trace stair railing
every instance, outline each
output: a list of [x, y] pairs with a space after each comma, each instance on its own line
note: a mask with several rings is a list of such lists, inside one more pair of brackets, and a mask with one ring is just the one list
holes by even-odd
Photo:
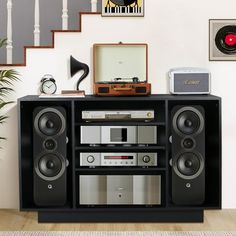
[[[12, 0], [7, 0], [7, 37], [6, 54], [6, 58], [7, 64], [12, 64], [13, 58], [13, 49], [12, 28], [12, 11], [13, 5]], [[34, 46], [40, 46], [40, 9], [39, 0], [35, 0], [34, 13]], [[68, 30], [68, 21], [69, 17], [68, 12], [68, 0], [62, 0], [62, 17], [61, 15], [62, 21], [62, 30]], [[97, 7], [98, 1], [96, 0], [91, 0], [91, 12], [97, 12]]]

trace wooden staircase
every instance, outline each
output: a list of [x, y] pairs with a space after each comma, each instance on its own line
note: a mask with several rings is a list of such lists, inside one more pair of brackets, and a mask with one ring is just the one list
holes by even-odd
[[27, 49], [36, 49], [34, 50], [43, 49], [53, 49], [55, 46], [55, 34], [58, 33], [78, 33], [82, 32], [82, 23], [83, 15], [101, 15], [101, 13], [99, 12], [80, 12], [79, 15], [80, 20], [79, 23], [78, 30], [51, 30], [52, 36], [52, 44], [48, 46], [24, 46], [24, 61], [23, 63], [15, 64], [0, 64], [0, 67], [22, 67], [26, 66]]

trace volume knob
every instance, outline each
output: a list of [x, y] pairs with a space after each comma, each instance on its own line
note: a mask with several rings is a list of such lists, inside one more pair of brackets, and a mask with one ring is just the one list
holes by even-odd
[[94, 156], [90, 155], [87, 157], [88, 164], [89, 163], [93, 163], [95, 159]]
[[149, 163], [151, 159], [150, 160], [150, 156], [146, 155], [144, 156], [143, 157], [143, 162], [145, 163]]

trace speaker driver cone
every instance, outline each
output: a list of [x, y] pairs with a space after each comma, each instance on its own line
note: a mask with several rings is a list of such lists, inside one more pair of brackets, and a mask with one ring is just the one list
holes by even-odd
[[195, 133], [199, 128], [200, 124], [200, 120], [197, 114], [191, 111], [184, 111], [178, 116], [177, 121], [177, 126], [179, 130], [180, 131], [185, 134], [189, 134], [188, 135]]
[[35, 128], [39, 134], [42, 134], [48, 136], [55, 136], [60, 134], [65, 131], [66, 123], [65, 118], [60, 111], [54, 108], [46, 108], [42, 110], [35, 116], [34, 123]]
[[184, 153], [182, 153], [175, 157], [173, 163], [173, 168], [176, 174], [180, 177], [184, 179], [193, 179], [197, 177], [202, 171], [204, 167], [204, 160], [202, 156], [198, 153], [188, 152]]
[[177, 133], [183, 136], [184, 135], [194, 135], [199, 134], [202, 130], [204, 126], [204, 120], [202, 114], [196, 109], [192, 107], [183, 107], [176, 112], [173, 118], [173, 127]]
[[177, 161], [177, 167], [180, 173], [187, 176], [191, 176], [197, 173], [200, 167], [200, 159], [195, 154], [191, 153], [185, 153], [180, 156], [179, 157]]
[[50, 181], [58, 179], [64, 172], [66, 168], [66, 163], [65, 158], [64, 158], [58, 154], [46, 154], [42, 156], [39, 156], [35, 161], [35, 170], [38, 176], [43, 179], [46, 180]]
[[59, 116], [55, 113], [51, 112], [46, 112], [48, 113], [44, 113], [39, 119], [38, 123], [40, 131], [44, 134], [49, 136], [56, 135], [60, 131], [62, 126], [62, 122]]
[[60, 159], [55, 155], [51, 154], [47, 154], [41, 158], [40, 159], [38, 164], [40, 172], [47, 177], [53, 177], [57, 176], [60, 172], [62, 168], [62, 163]]

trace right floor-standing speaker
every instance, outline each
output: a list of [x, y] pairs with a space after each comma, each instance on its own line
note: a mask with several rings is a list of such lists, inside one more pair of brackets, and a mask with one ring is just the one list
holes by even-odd
[[67, 195], [66, 176], [66, 110], [62, 107], [56, 106], [54, 107], [38, 107], [34, 109], [33, 116], [33, 160], [34, 164], [33, 175], [34, 179], [33, 183], [34, 187], [34, 201], [37, 206], [61, 206], [65, 204]]
[[172, 184], [171, 182], [172, 190], [172, 200], [174, 204], [183, 205], [199, 205], [203, 203], [205, 198], [205, 118], [204, 107], [195, 105], [193, 106], [176, 106], [172, 109], [171, 114], [172, 150]]

